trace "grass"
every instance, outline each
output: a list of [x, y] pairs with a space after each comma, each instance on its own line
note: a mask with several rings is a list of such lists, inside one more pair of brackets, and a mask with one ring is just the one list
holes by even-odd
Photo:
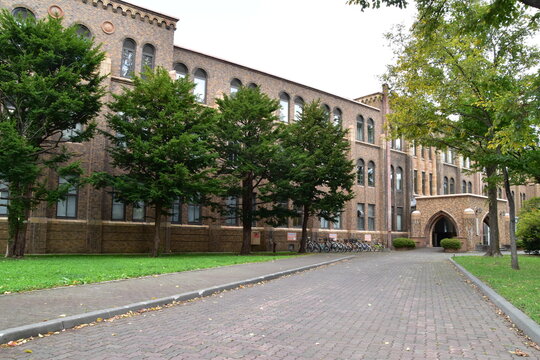
[[263, 262], [295, 256], [293, 253], [257, 254], [246, 256], [218, 253], [205, 253], [203, 254], [186, 254], [164, 255], [157, 258], [152, 258], [145, 255], [46, 255], [26, 256], [22, 259], [0, 259], [0, 294], [55, 287], [99, 282], [103, 281], [139, 277], [144, 276], [209, 268], [228, 265], [257, 262]]
[[499, 294], [525, 313], [535, 321], [540, 324], [540, 256], [524, 256], [519, 256], [520, 271], [512, 270], [510, 266], [510, 256], [505, 256], [498, 258], [494, 258], [482, 256], [459, 256], [452, 258], [458, 263], [493, 289]]

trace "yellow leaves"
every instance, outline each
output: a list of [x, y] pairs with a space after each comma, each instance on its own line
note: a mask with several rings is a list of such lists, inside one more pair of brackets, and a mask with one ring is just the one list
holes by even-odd
[[510, 353], [521, 357], [529, 357], [529, 354], [524, 352], [519, 349], [515, 349], [515, 351], [510, 351]]
[[33, 351], [29, 349], [25, 349], [24, 352], [27, 353], [33, 353]]

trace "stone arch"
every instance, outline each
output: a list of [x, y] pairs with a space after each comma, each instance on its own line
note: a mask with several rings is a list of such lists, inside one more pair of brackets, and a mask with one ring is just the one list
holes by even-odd
[[460, 234], [460, 229], [457, 224], [457, 222], [452, 215], [445, 211], [441, 210], [431, 216], [426, 225], [424, 231], [424, 235], [427, 242], [428, 246], [438, 246], [441, 239], [434, 237], [434, 232], [435, 228], [441, 220], [446, 220], [451, 228], [449, 233], [453, 233], [453, 236], [458, 237]]

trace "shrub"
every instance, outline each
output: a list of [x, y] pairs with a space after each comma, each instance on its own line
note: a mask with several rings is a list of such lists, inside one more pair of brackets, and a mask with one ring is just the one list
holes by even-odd
[[519, 249], [523, 249], [524, 247], [524, 243], [521, 239], [517, 239], [516, 242], [516, 247]]
[[416, 246], [415, 242], [411, 239], [407, 238], [397, 238], [393, 240], [393, 244], [394, 248], [407, 248], [412, 249], [416, 247]]
[[519, 240], [523, 241], [523, 247], [525, 251], [530, 252], [540, 251], [540, 209], [528, 212], [524, 214], [520, 217], [517, 225], [516, 234]]
[[461, 241], [458, 239], [452, 238], [448, 238], [447, 239], [443, 239], [440, 243], [442, 247], [446, 250], [446, 249], [459, 250], [461, 247]]

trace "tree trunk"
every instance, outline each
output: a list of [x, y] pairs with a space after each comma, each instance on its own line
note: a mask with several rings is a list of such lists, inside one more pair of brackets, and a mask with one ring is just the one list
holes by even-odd
[[157, 257], [158, 255], [160, 243], [160, 239], [161, 217], [161, 211], [162, 207], [160, 204], [156, 204], [155, 207], [155, 212], [154, 233], [153, 246], [151, 254], [152, 257]]
[[304, 205], [303, 211], [302, 228], [302, 232], [301, 236], [300, 247], [298, 253], [306, 253], [307, 241], [307, 225], [309, 218], [309, 212], [310, 210], [308, 205]]
[[510, 246], [511, 252], [511, 267], [515, 270], [520, 270], [518, 260], [515, 229], [516, 224], [515, 217], [515, 204], [514, 197], [511, 191], [508, 170], [505, 166], [503, 170], [504, 178], [504, 185], [508, 203], [510, 220], [509, 225]]
[[250, 254], [251, 250], [251, 238], [253, 215], [253, 210], [252, 206], [253, 198], [253, 178], [252, 174], [248, 174], [242, 181], [242, 223], [243, 227], [242, 238], [242, 245], [240, 253], [242, 255], [246, 255]]
[[486, 174], [488, 178], [488, 191], [489, 213], [490, 241], [490, 245], [486, 254], [484, 255], [489, 256], [498, 257], [502, 256], [500, 251], [499, 236], [498, 217], [497, 186], [489, 181], [496, 175], [496, 166], [490, 166], [486, 168]]
[[12, 186], [13, 192], [11, 198], [11, 203], [9, 207], [8, 222], [8, 243], [6, 251], [6, 257], [10, 257], [19, 258], [24, 256], [26, 245], [26, 234], [28, 219], [30, 214], [31, 198], [31, 191], [29, 186], [14, 184]]

